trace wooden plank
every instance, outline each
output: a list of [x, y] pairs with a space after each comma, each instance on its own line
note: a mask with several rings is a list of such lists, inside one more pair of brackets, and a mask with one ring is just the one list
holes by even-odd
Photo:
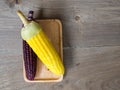
[[[68, 89], [73, 90], [80, 90], [78, 89], [85, 90], [91, 90], [89, 89], [96, 90], [101, 90], [99, 89], [106, 90], [118, 90], [120, 89], [119, 85], [120, 79], [120, 62], [119, 58], [120, 54], [120, 46], [113, 46], [109, 47], [103, 47], [79, 48], [64, 48], [64, 61], [66, 69], [66, 74], [64, 79], [63, 82], [59, 83], [39, 84], [41, 83], [25, 83], [23, 79], [22, 71], [22, 67], [21, 54], [17, 54], [17, 55], [13, 53], [14, 54], [9, 55], [9, 52], [3, 55], [2, 56], [0, 51], [0, 62], [1, 60], [0, 67], [0, 72], [1, 79], [0, 77], [1, 82], [0, 85], [0, 89], [9, 90], [30, 90], [35, 89], [37, 90], [41, 88], [42, 89], [47, 90], [49, 87], [49, 90], [64, 90]], [[3, 60], [4, 58], [4, 62]]]
[[[31, 9], [35, 11], [35, 17], [38, 18], [57, 18], [62, 20], [63, 26], [63, 35], [64, 47], [85, 47], [104, 46], [116, 46], [120, 45], [119, 39], [120, 41], [120, 37], [119, 33], [120, 33], [119, 27], [120, 29], [119, 23], [120, 25], [120, 21], [119, 14], [120, 16], [119, 10], [120, 12], [120, 6], [119, 8], [120, 3], [119, 2], [115, 0], [114, 2], [109, 0], [105, 1], [106, 0], [99, 1], [101, 0], [89, 0], [91, 1], [85, 0], [73, 0], [67, 1], [69, 0], [63, 1], [59, 1], [53, 0], [47, 1], [49, 0], [43, 1], [38, 1], [31, 3], [30, 2], [30, 1], [25, 0], [27, 1], [21, 1], [20, 8], [25, 12], [26, 16], [28, 14], [26, 12]], [[9, 7], [8, 3], [1, 1], [5, 6], [3, 10], [1, 5], [0, 7], [1, 7], [2, 14], [0, 14], [0, 21], [1, 19], [0, 26], [1, 27], [0, 31], [2, 30], [7, 31], [5, 30], [19, 31], [21, 26], [20, 27], [21, 24], [20, 20], [18, 18], [15, 13], [16, 7]], [[13, 33], [16, 34], [16, 32]], [[23, 7], [24, 5], [24, 9]]]

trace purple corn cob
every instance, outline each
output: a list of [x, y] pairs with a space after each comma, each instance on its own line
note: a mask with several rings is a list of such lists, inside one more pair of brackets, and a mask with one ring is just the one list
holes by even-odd
[[[26, 41], [23, 40], [23, 50], [24, 62], [25, 68], [26, 76], [28, 80], [34, 80], [35, 75], [36, 73], [36, 69], [37, 57], [35, 53], [33, 51], [29, 46]], [[28, 16], [28, 20], [33, 20], [33, 11], [29, 11]]]

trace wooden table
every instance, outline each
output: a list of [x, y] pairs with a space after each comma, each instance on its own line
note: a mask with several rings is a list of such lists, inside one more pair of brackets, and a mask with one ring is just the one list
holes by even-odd
[[[120, 90], [120, 1], [118, 0], [24, 0], [20, 1], [19, 6], [15, 4], [14, 0], [0, 0], [0, 90]], [[56, 18], [61, 20], [63, 25], [63, 35], [64, 57], [64, 62], [66, 69], [66, 73], [62, 82], [58, 83], [28, 83], [24, 82], [22, 72], [22, 42], [20, 34], [21, 24], [22, 24], [15, 12], [18, 7], [27, 15], [28, 10], [35, 10], [35, 18], [43, 19], [52, 18]]]

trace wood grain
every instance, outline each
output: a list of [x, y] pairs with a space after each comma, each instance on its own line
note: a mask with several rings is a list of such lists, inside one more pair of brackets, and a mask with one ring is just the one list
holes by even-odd
[[[15, 5], [14, 0], [0, 0], [0, 44], [1, 42], [0, 49], [0, 90], [57, 90], [67, 90], [65, 89], [74, 90], [120, 90], [120, 16], [120, 0], [21, 0], [19, 5]], [[56, 18], [61, 20], [63, 25], [63, 35], [64, 57], [64, 62], [66, 69], [66, 73], [63, 82], [59, 83], [47, 83], [43, 84], [39, 83], [25, 83], [23, 79], [22, 70], [22, 41], [20, 35], [21, 22], [18, 18], [15, 12], [17, 8], [21, 9], [27, 16], [29, 10], [35, 10], [35, 18], [40, 18], [44, 19], [51, 18]]]

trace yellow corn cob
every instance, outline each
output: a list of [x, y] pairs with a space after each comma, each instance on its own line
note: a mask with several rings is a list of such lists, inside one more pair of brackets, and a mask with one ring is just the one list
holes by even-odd
[[62, 64], [61, 61], [60, 57], [59, 56], [54, 48], [51, 44], [49, 40], [47, 38], [43, 32], [44, 31], [40, 31], [38, 34], [31, 38], [32, 39], [27, 40], [27, 42], [34, 51], [42, 61], [47, 67], [48, 68], [53, 72], [56, 74], [63, 74], [64, 73], [63, 69], [64, 69]]
[[60, 74], [64, 74], [64, 67], [59, 55], [58, 54], [57, 52], [47, 37], [44, 33], [40, 26], [35, 22], [34, 21], [30, 22], [28, 21], [22, 13], [23, 12], [19, 11], [17, 12], [23, 22], [25, 26], [22, 30], [21, 34], [23, 39], [26, 40], [29, 45], [33, 50], [36, 54], [46, 66], [47, 68], [55, 74], [60, 75]]

